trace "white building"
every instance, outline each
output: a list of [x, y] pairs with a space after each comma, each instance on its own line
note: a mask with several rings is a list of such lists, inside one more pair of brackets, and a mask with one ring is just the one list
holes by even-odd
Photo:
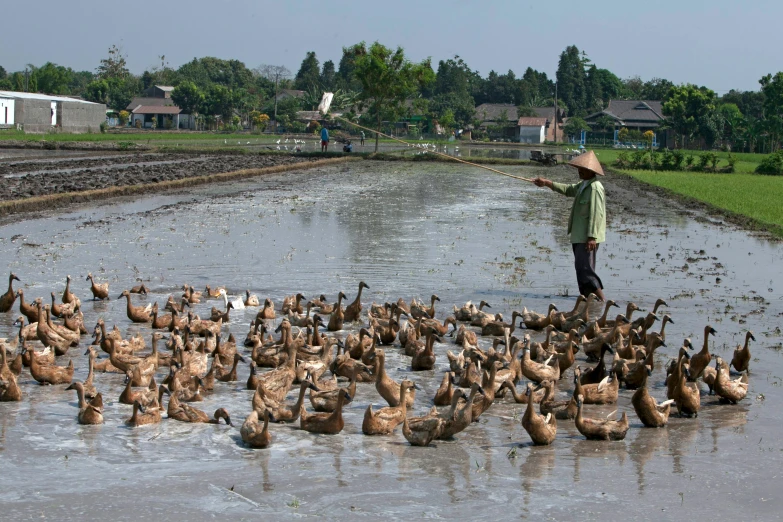
[[106, 115], [106, 105], [90, 102], [78, 98], [11, 91], [0, 91], [0, 128], [15, 128], [30, 133], [44, 133], [54, 131], [81, 133], [99, 130], [101, 123], [105, 121]]
[[533, 117], [522, 117], [518, 119], [517, 128], [517, 135], [520, 143], [540, 144], [545, 142], [546, 136], [547, 118]]

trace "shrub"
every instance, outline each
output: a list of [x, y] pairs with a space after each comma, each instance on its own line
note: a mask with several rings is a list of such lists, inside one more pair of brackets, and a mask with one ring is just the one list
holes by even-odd
[[164, 128], [168, 130], [172, 129], [174, 125], [173, 120], [174, 119], [170, 117], [166, 117], [165, 119], [164, 117]]
[[100, 123], [99, 127], [102, 134], [105, 134], [108, 126], [108, 123], [104, 121]]
[[121, 126], [126, 126], [130, 118], [130, 112], [126, 111], [127, 110], [124, 110], [120, 111], [118, 116], [119, 120]]
[[687, 169], [691, 169], [694, 163], [695, 159], [695, 158], [692, 154], [688, 154], [685, 158], [685, 164]]
[[755, 173], [771, 175], [783, 175], [783, 150], [782, 150], [766, 156], [755, 170]]
[[136, 119], [134, 124], [135, 128], [139, 129], [142, 127], [142, 123], [141, 119]]
[[618, 156], [615, 162], [615, 166], [622, 168], [627, 168], [631, 166], [631, 162], [629, 156], [627, 152], [621, 152]]

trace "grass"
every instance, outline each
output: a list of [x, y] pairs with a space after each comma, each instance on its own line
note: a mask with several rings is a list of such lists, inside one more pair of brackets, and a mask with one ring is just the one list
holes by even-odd
[[757, 224], [762, 225], [778, 236], [783, 237], [783, 177], [755, 175], [751, 174], [721, 174], [682, 172], [621, 170], [619, 171], [645, 183], [664, 188], [682, 196], [694, 199], [726, 212], [748, 218]]
[[[736, 173], [744, 174], [749, 174], [754, 173], [755, 169], [767, 155], [766, 154], [746, 153], [731, 153], [732, 156], [738, 160], [735, 166]], [[611, 168], [616, 160], [620, 153], [625, 152], [631, 154], [636, 151], [632, 149], [620, 149], [608, 148], [606, 149], [594, 149], [601, 163]], [[726, 166], [729, 152], [721, 152], [716, 152], [720, 160], [720, 166]], [[682, 150], [686, 156], [690, 154], [697, 158], [694, 163], [698, 163], [698, 156], [704, 151], [698, 151]]]

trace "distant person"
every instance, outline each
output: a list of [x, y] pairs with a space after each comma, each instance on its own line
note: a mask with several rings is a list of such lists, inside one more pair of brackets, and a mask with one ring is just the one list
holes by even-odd
[[343, 147], [343, 152], [347, 153], [351, 153], [353, 149], [352, 146], [352, 144], [350, 140], [347, 140]]
[[594, 151], [588, 151], [569, 162], [569, 165], [577, 168], [579, 177], [582, 181], [575, 184], [558, 183], [538, 176], [532, 181], [539, 187], [547, 187], [556, 192], [574, 198], [567, 228], [575, 258], [575, 268], [580, 294], [586, 296], [593, 292], [601, 301], [605, 300], [602, 281], [595, 271], [596, 254], [600, 244], [605, 241], [606, 216], [604, 187], [597, 177], [605, 175]]
[[327, 152], [328, 148], [329, 140], [329, 133], [326, 127], [323, 127], [321, 131], [321, 151], [323, 152]]
[[364, 131], [361, 131], [360, 138], [360, 144], [363, 148], [365, 140], [365, 135]]

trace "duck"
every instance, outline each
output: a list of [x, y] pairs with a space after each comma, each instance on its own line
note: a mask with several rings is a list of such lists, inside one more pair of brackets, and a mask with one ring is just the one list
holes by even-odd
[[494, 314], [494, 315], [483, 312], [477, 312], [471, 319], [470, 325], [476, 327], [483, 329], [485, 325], [491, 322], [503, 322], [503, 315], [500, 313]]
[[374, 382], [376, 376], [371, 372], [371, 368], [359, 361], [352, 359], [348, 353], [340, 353], [340, 349], [344, 349], [342, 342], [338, 342], [338, 351], [336, 356], [329, 367], [330, 371], [336, 376], [351, 378], [355, 367], [360, 368], [357, 377], [358, 382]]
[[240, 430], [240, 434], [243, 442], [252, 448], [259, 449], [268, 448], [272, 441], [271, 433], [269, 431], [269, 421], [273, 419], [268, 410], [263, 410], [263, 425], [259, 421], [259, 415], [257, 411], [253, 410], [244, 421]]
[[46, 323], [49, 329], [70, 343], [69, 346], [73, 347], [79, 345], [80, 333], [72, 330], [63, 325], [53, 323], [49, 310], [45, 308], [46, 316]]
[[274, 400], [278, 402], [282, 401], [293, 383], [296, 373], [295, 369], [297, 348], [291, 336], [291, 327], [289, 321], [285, 320], [277, 327], [276, 331], [281, 333], [284, 339], [284, 343], [282, 350], [286, 352], [287, 358], [285, 362], [275, 369], [260, 376], [259, 380], [264, 386], [266, 393]]
[[62, 303], [69, 305], [75, 310], [79, 309], [81, 304], [79, 298], [74, 294], [70, 290], [71, 275], [67, 275], [66, 284], [62, 297]]
[[299, 314], [303, 313], [303, 308], [301, 302], [305, 297], [302, 293], [298, 293], [293, 296], [288, 296], [284, 297], [281, 310], [283, 314], [288, 314], [289, 312], [293, 312]]
[[125, 421], [126, 425], [133, 427], [144, 425], [160, 423], [161, 419], [162, 409], [158, 406], [153, 406], [143, 407], [139, 401], [135, 401], [133, 404], [133, 412], [131, 417]]
[[26, 317], [30, 323], [38, 321], [38, 314], [37, 303], [41, 301], [40, 297], [30, 303], [26, 303], [24, 295], [24, 289], [20, 288], [16, 291], [16, 295], [20, 298], [20, 313]]
[[84, 325], [84, 316], [82, 311], [80, 309], [74, 313], [68, 313], [64, 314], [63, 321], [63, 326], [68, 329], [68, 330], [77, 334], [80, 336], [87, 333], [87, 331]]
[[555, 381], [545, 380], [539, 384], [546, 390], [546, 394], [539, 404], [539, 410], [542, 415], [552, 414], [557, 420], [573, 420], [576, 416], [577, 410], [575, 392], [570, 399], [558, 401], [554, 400], [556, 385]]
[[404, 380], [399, 387], [399, 395], [395, 400], [395, 406], [392, 405], [373, 411], [373, 403], [370, 403], [365, 411], [362, 426], [362, 432], [366, 435], [384, 435], [389, 434], [400, 424], [404, 421], [408, 405], [414, 402], [407, 397], [408, 390], [415, 390], [412, 382], [408, 380]]
[[197, 292], [192, 286], [185, 284], [182, 288], [184, 292], [182, 297], [187, 299], [190, 304], [196, 304], [200, 303], [200, 299], [203, 294], [201, 292]]
[[[273, 422], [294, 422], [298, 420], [304, 404], [304, 397], [307, 390], [318, 392], [321, 391], [317, 385], [313, 381], [311, 376], [307, 376], [301, 383], [297, 400], [294, 405], [289, 407], [282, 403], [274, 403], [266, 402], [269, 410], [273, 417]], [[258, 411], [257, 402], [254, 395], [254, 408]]]
[[300, 428], [311, 433], [324, 434], [338, 434], [343, 430], [344, 426], [342, 411], [344, 404], [352, 402], [352, 397], [346, 388], [340, 388], [338, 395], [336, 409], [331, 413], [316, 413], [308, 414], [303, 403], [300, 409]]
[[79, 411], [77, 417], [79, 424], [88, 425], [102, 424], [104, 422], [103, 413], [103, 403], [102, 396], [99, 392], [91, 399], [86, 398], [84, 388], [82, 382], [76, 381], [66, 388], [66, 390], [75, 390], [77, 394]]
[[445, 419], [438, 416], [428, 416], [412, 418], [407, 418], [407, 409], [403, 403], [402, 407], [404, 412], [402, 431], [404, 437], [412, 446], [427, 446], [442, 434], [446, 423]]
[[221, 321], [224, 323], [230, 323], [230, 310], [234, 308], [233, 302], [228, 302], [224, 311], [221, 311], [215, 307], [212, 307], [210, 311], [210, 320], [214, 322]]
[[[176, 311], [171, 311], [169, 315], [159, 316], [159, 309], [157, 301], [152, 307], [151, 312], [151, 320], [152, 318], [151, 327], [154, 329], [168, 329], [174, 326], [180, 326], [174, 323], [177, 322]], [[183, 319], [182, 323], [185, 323]]]
[[126, 312], [128, 318], [135, 323], [147, 323], [151, 321], [151, 305], [149, 308], [137, 306], [133, 306], [131, 303], [131, 298], [128, 290], [124, 290], [116, 299], [120, 299], [124, 297], [127, 299]]
[[601, 382], [608, 374], [606, 369], [605, 356], [607, 352], [612, 353], [616, 352], [609, 343], [603, 343], [598, 362], [595, 366], [583, 372], [581, 372], [580, 383], [584, 385], [589, 384], [596, 384]]
[[716, 335], [717, 333], [715, 329], [709, 325], [706, 325], [704, 331], [704, 342], [701, 350], [690, 357], [689, 369], [691, 381], [694, 382], [701, 376], [704, 370], [709, 364], [711, 361], [712, 357], [709, 351], [708, 339], [710, 335]]
[[527, 383], [525, 394], [528, 398], [527, 407], [521, 421], [522, 426], [528, 434], [535, 445], [550, 445], [556, 437], [557, 429], [557, 422], [555, 416], [550, 413], [545, 416], [540, 414], [536, 413], [534, 406], [535, 401], [532, 397], [534, 389], [532, 383]]
[[581, 385], [580, 378], [581, 370], [578, 366], [574, 371], [574, 381], [577, 395], [583, 395], [583, 399], [586, 404], [612, 404], [616, 403], [619, 395], [619, 378], [613, 369], [600, 383]]
[[683, 358], [689, 356], [687, 351], [693, 349], [690, 339], [686, 338], [683, 343], [683, 345], [679, 350], [677, 359], [670, 362], [666, 369], [666, 375], [665, 383], [667, 387], [667, 399], [674, 399], [675, 390], [679, 384], [680, 376], [680, 363]]
[[[632, 318], [635, 311], [645, 311], [633, 302], [629, 302], [626, 306], [626, 310], [623, 317], [629, 320], [629, 323]], [[606, 320], [603, 328], [612, 328], [618, 325], [616, 319]], [[633, 325], [630, 327], [635, 328]], [[641, 327], [641, 321], [639, 325]]]
[[365, 288], [369, 290], [370, 288], [364, 281], [360, 281], [356, 298], [345, 308], [344, 316], [344, 320], [348, 322], [354, 322], [359, 320], [362, 308], [361, 299], [362, 290]]
[[[507, 366], [507, 363], [503, 363], [499, 361], [495, 361], [489, 365], [488, 375], [483, 379], [482, 388], [484, 392], [481, 399], [478, 401], [473, 403], [472, 418], [474, 422], [491, 406], [495, 399], [496, 382], [498, 370]], [[469, 385], [472, 386], [474, 382]]]
[[86, 280], [91, 281], [91, 291], [93, 295], [93, 300], [98, 300], [109, 299], [109, 283], [96, 283], [92, 274], [88, 273]]
[[656, 400], [650, 395], [647, 385], [647, 378], [652, 375], [652, 368], [646, 365], [644, 377], [640, 385], [631, 398], [631, 402], [637, 415], [645, 427], [661, 428], [667, 425], [672, 405], [675, 401], [670, 399], [658, 404]]
[[169, 295], [166, 303], [164, 307], [164, 310], [172, 312], [183, 313], [185, 308], [191, 308], [189, 301], [186, 297], [182, 297], [179, 304], [175, 301], [172, 295]]
[[57, 355], [65, 355], [71, 345], [71, 341], [62, 337], [49, 326], [45, 314], [48, 313], [48, 305], [41, 307], [39, 302], [39, 319], [36, 325], [36, 333], [38, 338], [45, 347], [51, 347]]
[[623, 412], [620, 420], [600, 419], [588, 418], [583, 416], [582, 411], [584, 402], [583, 398], [580, 394], [576, 399], [577, 405], [577, 414], [575, 418], [575, 423], [577, 430], [589, 440], [595, 440], [618, 441], [624, 439], [629, 428], [627, 413]]
[[747, 373], [738, 378], [731, 381], [728, 370], [724, 365], [722, 358], [718, 356], [716, 358], [716, 375], [714, 388], [715, 394], [719, 396], [722, 402], [727, 402], [731, 404], [735, 404], [743, 399], [747, 395], [748, 389], [748, 380]]
[[560, 371], [560, 378], [562, 378], [566, 371], [574, 365], [576, 360], [575, 357], [580, 349], [577, 343], [572, 341], [569, 348], [568, 348], [562, 353], [557, 353], [556, 356]]
[[532, 397], [533, 402], [537, 404], [541, 402], [546, 397], [546, 390], [540, 385], [534, 389], [531, 395], [529, 395], [525, 392], [520, 394], [513, 383], [509, 381], [505, 381], [501, 383], [501, 388], [509, 390], [515, 403], [520, 404], [527, 404]]
[[[395, 407], [399, 406], [398, 400], [399, 400], [401, 384], [393, 380], [386, 371], [385, 362], [385, 351], [381, 349], [376, 349], [374, 364], [375, 382], [375, 387], [379, 395], [387, 402], [390, 407]], [[407, 407], [412, 408], [415, 400], [415, 388], [411, 388], [410, 392], [406, 393]]]
[[273, 301], [267, 297], [264, 301], [264, 305], [262, 309], [258, 313], [256, 317], [256, 321], [270, 320], [274, 320], [276, 316]]
[[55, 317], [60, 318], [67, 312], [74, 312], [75, 308], [73, 305], [68, 303], [58, 304], [56, 300], [56, 294], [53, 292], [50, 293], [51, 299], [51, 305], [49, 308], [51, 312]]
[[446, 372], [438, 389], [435, 394], [433, 402], [435, 406], [445, 406], [450, 404], [455, 390], [454, 383], [455, 385], [455, 376], [454, 372]]
[[[641, 326], [647, 325], [648, 328], [652, 326], [653, 319], [651, 318], [657, 316], [658, 310], [661, 306], [668, 306], [665, 300], [659, 298], [656, 301], [651, 312], [645, 317], [639, 317], [633, 321], [632, 326], [634, 328], [643, 327]], [[637, 310], [641, 311], [645, 310], [637, 308]], [[627, 317], [630, 319], [630, 316]]]
[[356, 393], [356, 387], [357, 377], [360, 371], [360, 367], [355, 367], [347, 388], [337, 388], [326, 390], [311, 389], [309, 393], [309, 400], [315, 411], [330, 413], [334, 411], [338, 407], [340, 394], [343, 389], [347, 390], [349, 396], [354, 397]]
[[148, 385], [142, 390], [133, 390], [133, 376], [132, 371], [126, 371], [125, 387], [118, 398], [118, 402], [125, 404], [132, 405], [134, 401], [138, 401], [144, 406], [151, 404], [155, 401], [158, 400], [159, 388], [153, 376], [150, 380]]
[[344, 317], [344, 311], [342, 307], [342, 300], [346, 298], [345, 294], [342, 292], [338, 292], [338, 300], [334, 307], [333, 311], [331, 313], [327, 328], [328, 331], [338, 331], [343, 329]]
[[526, 307], [523, 307], [521, 318], [526, 328], [533, 330], [541, 330], [552, 324], [552, 320], [555, 314], [559, 311], [555, 304], [549, 303], [546, 315], [532, 311], [528, 311]]
[[435, 315], [435, 302], [441, 300], [436, 294], [432, 294], [430, 299], [431, 305], [427, 309], [421, 301], [413, 300], [410, 307], [410, 316], [417, 320], [424, 318], [434, 319]]
[[292, 326], [296, 326], [301, 328], [305, 328], [312, 325], [314, 320], [310, 318], [310, 315], [312, 307], [312, 303], [308, 302], [305, 308], [305, 313], [304, 315], [297, 313], [293, 310], [288, 310], [287, 314], [287, 318], [292, 325]]
[[[457, 434], [466, 429], [473, 421], [473, 416], [475, 400], [478, 395], [485, 397], [485, 390], [477, 383], [473, 383], [470, 388], [470, 392], [467, 396], [463, 390], [457, 390], [452, 400], [452, 406], [449, 412], [442, 417], [445, 421], [441, 432], [435, 439], [442, 440], [452, 439]], [[464, 399], [464, 404], [459, 405], [459, 399]]]
[[167, 409], [168, 418], [182, 422], [219, 424], [222, 418], [228, 426], [232, 426], [230, 416], [226, 409], [222, 408], [218, 408], [211, 418], [207, 413], [192, 406], [186, 403], [181, 403], [176, 394], [171, 394]]
[[[246, 362], [246, 359], [239, 354], [240, 353], [235, 353], [234, 355], [232, 368], [226, 370], [225, 367], [219, 366], [216, 368], [215, 377], [218, 381], [223, 382], [233, 382], [237, 381], [237, 367], [239, 362]], [[215, 357], [214, 361], [219, 361], [219, 357]]]
[[484, 336], [504, 336], [508, 330], [509, 335], [513, 334], [516, 326], [516, 318], [522, 315], [517, 311], [512, 311], [512, 317], [510, 323], [506, 323], [501, 321], [491, 321], [482, 326], [481, 335]]
[[97, 358], [97, 352], [93, 349], [88, 348], [84, 355], [88, 355], [88, 374], [82, 385], [85, 397], [92, 400], [98, 393], [94, 384], [95, 359]]
[[213, 289], [210, 285], [206, 285], [202, 295], [205, 295], [207, 299], [216, 299], [221, 297], [221, 295], [226, 293], [225, 287], [221, 286], [217, 286]]
[[[453, 308], [453, 314], [456, 320], [459, 321], [466, 322], [470, 321], [473, 314], [473, 310], [475, 307], [471, 301], [467, 301], [466, 304], [459, 308], [456, 307], [456, 304]], [[478, 309], [479, 311], [483, 311], [484, 307], [492, 308], [485, 300], [481, 300]]]
[[[74, 371], [73, 360], [70, 360], [67, 367], [61, 367], [53, 364], [49, 365], [42, 365], [37, 357], [33, 356], [30, 360], [30, 371], [33, 377], [39, 384], [43, 385], [48, 384], [52, 385], [61, 384], [71, 384]], [[28, 349], [24, 348], [25, 352]]]
[[452, 330], [450, 337], [454, 337], [454, 343], [458, 345], [462, 346], [467, 343], [467, 345], [475, 347], [478, 346], [478, 337], [476, 333], [472, 330], [461, 324], [457, 330]]
[[626, 389], [631, 390], [635, 390], [641, 386], [646, 379], [646, 367], [650, 367], [651, 371], [654, 369], [654, 354], [656, 349], [661, 346], [666, 347], [666, 343], [662, 339], [659, 332], [652, 332], [648, 337], [648, 341], [646, 351], [646, 356], [640, 361], [633, 363], [628, 366], [628, 370], [623, 379]]
[[521, 366], [522, 374], [531, 381], [538, 383], [546, 379], [556, 381], [560, 379], [560, 372], [559, 363], [554, 365], [550, 365], [546, 363], [538, 363], [532, 360], [530, 356], [530, 339], [528, 335], [525, 336], [525, 344]]
[[675, 389], [673, 399], [677, 407], [679, 416], [693, 416], [698, 417], [698, 413], [700, 409], [700, 391], [697, 385], [693, 382], [688, 382], [688, 379], [692, 377], [689, 366], [686, 362], [689, 358], [686, 353], [681, 360], [679, 366], [679, 382]]
[[560, 312], [554, 315], [552, 318], [551, 324], [559, 330], [563, 330], [562, 324], [572, 318], [580, 316], [588, 308], [583, 306], [587, 299], [584, 295], [579, 295], [576, 299], [573, 310], [566, 312]]
[[250, 293], [249, 289], [246, 289], [245, 293], [246, 295], [244, 302], [244, 306], [249, 307], [256, 307], [260, 306], [260, 302], [258, 296]]
[[413, 356], [411, 362], [411, 371], [428, 371], [433, 369], [435, 364], [436, 356], [433, 350], [433, 346], [435, 342], [442, 343], [442, 339], [438, 336], [434, 334], [432, 330], [429, 330], [427, 334], [423, 349], [418, 350]]
[[619, 307], [614, 300], [608, 299], [605, 303], [603, 314], [598, 319], [587, 324], [583, 334], [587, 339], [591, 339], [600, 334], [604, 328], [607, 328], [607, 317], [611, 307]]
[[603, 333], [588, 341], [581, 344], [582, 349], [589, 360], [597, 360], [604, 344], [606, 343], [613, 344], [619, 339], [621, 335], [628, 335], [622, 333], [622, 327], [629, 324], [628, 320], [623, 314], [618, 314], [615, 320], [615, 324], [609, 332]]
[[143, 283], [142, 284], [133, 286], [129, 291], [132, 294], [138, 294], [147, 295], [150, 291], [148, 287]]
[[738, 373], [746, 372], [750, 372], [748, 368], [751, 357], [749, 346], [750, 340], [756, 341], [756, 339], [751, 331], [746, 332], [744, 347], [737, 346], [732, 356], [731, 364]]
[[16, 294], [13, 289], [13, 280], [22, 281], [14, 274], [10, 272], [9, 278], [9, 282], [7, 291], [0, 297], [0, 313], [4, 313], [9, 311], [13, 306], [16, 299]]
[[22, 392], [18, 384], [16, 376], [12, 373], [4, 375], [0, 375], [0, 402], [18, 402], [22, 400]]

